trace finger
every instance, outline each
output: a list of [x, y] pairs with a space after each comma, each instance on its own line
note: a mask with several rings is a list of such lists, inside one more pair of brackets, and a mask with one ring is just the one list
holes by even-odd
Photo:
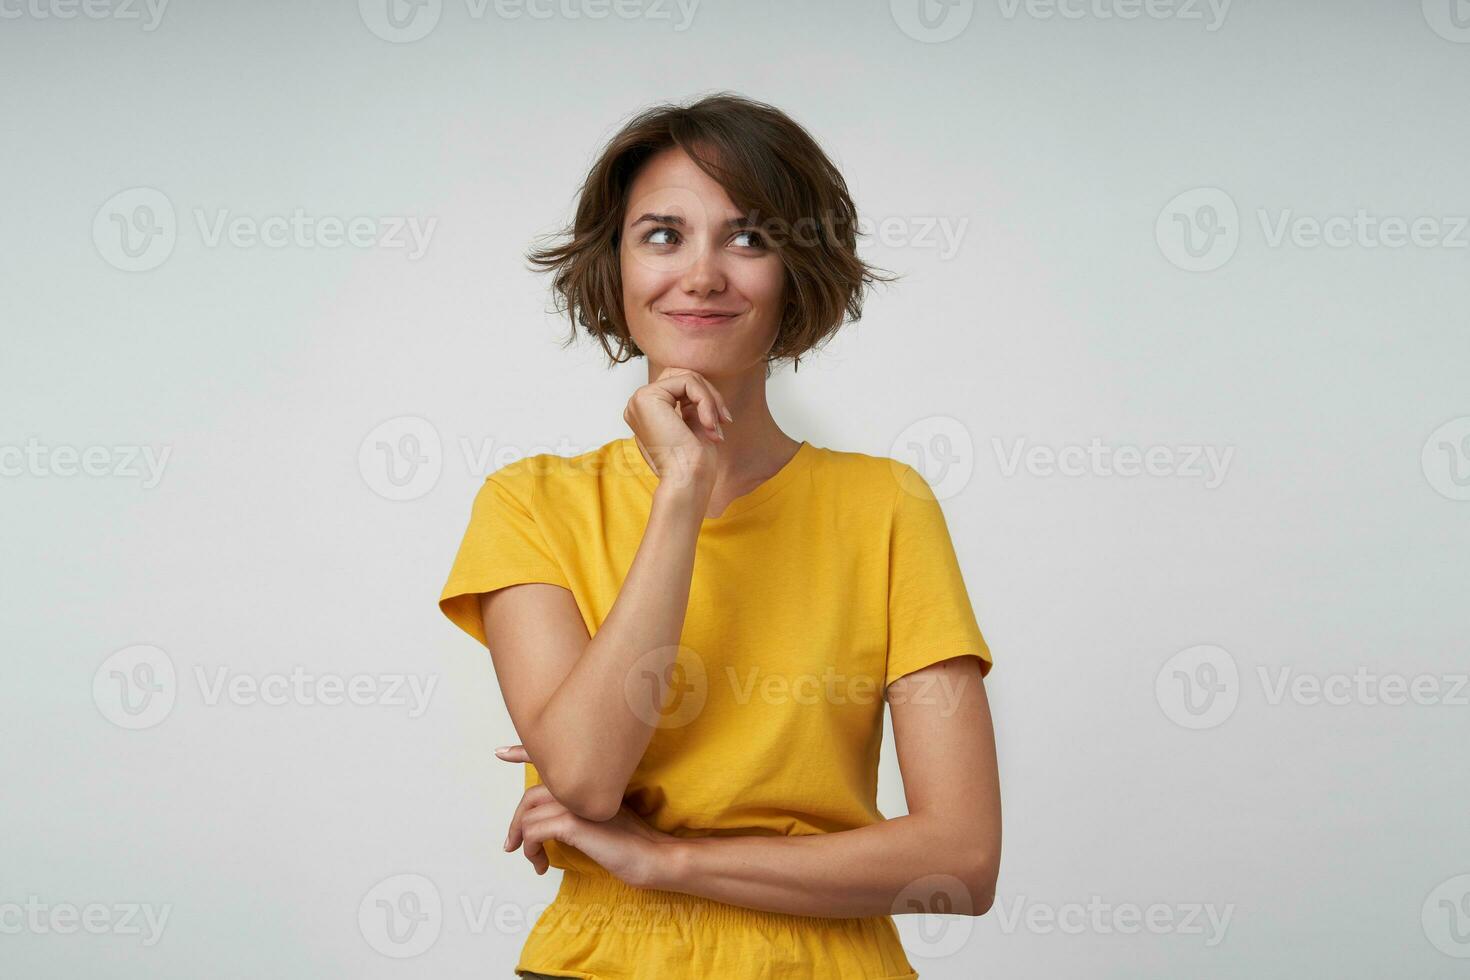
[[526, 814], [538, 806], [554, 800], [549, 790], [544, 784], [538, 784], [525, 791], [511, 818], [503, 850], [511, 851], [520, 845], [522, 837], [522, 823]]
[[702, 429], [712, 437], [717, 435], [717, 424], [712, 418], [713, 413], [708, 403], [708, 396], [691, 383], [679, 397], [677, 404], [677, 412], [689, 427], [696, 430]]
[[694, 372], [685, 370], [677, 374], [666, 371], [654, 384], [669, 392], [682, 401], [695, 403], [700, 423], [717, 438], [723, 440], [723, 434], [719, 422], [716, 398], [713, 388], [706, 379]]
[[494, 749], [494, 753], [500, 760], [516, 763], [531, 763], [529, 754], [523, 745], [519, 744], [505, 746], [501, 746]]
[[690, 390], [696, 393], [694, 396], [700, 419], [708, 429], [723, 441], [723, 433], [719, 418], [719, 408], [713, 388], [704, 378], [694, 374], [690, 382]]
[[727, 403], [722, 393], [706, 378], [701, 375], [697, 375], [707, 388], [711, 399], [713, 408], [718, 418], [728, 422], [733, 422], [733, 415], [729, 412]]
[[549, 869], [549, 856], [543, 848], [539, 854], [534, 857], [527, 857], [538, 875], [543, 874]]
[[543, 873], [550, 864], [544, 849], [544, 843], [550, 839], [571, 845], [571, 836], [570, 815], [565, 811], [553, 813], [543, 808], [538, 814], [529, 815], [523, 824], [525, 839], [522, 849], [525, 855], [537, 868], [537, 874]]
[[707, 426], [700, 413], [698, 403], [688, 400], [680, 402], [680, 412], [686, 425], [693, 431], [695, 435], [704, 438], [712, 439], [716, 437], [716, 433]]
[[519, 831], [520, 837], [517, 843], [526, 851], [528, 858], [540, 853], [539, 844], [532, 839], [531, 829], [544, 821], [569, 812], [548, 792], [546, 797], [526, 807], [520, 818]]

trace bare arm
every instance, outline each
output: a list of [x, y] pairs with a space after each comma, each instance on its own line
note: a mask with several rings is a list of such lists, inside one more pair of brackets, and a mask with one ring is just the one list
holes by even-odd
[[559, 586], [528, 582], [481, 595], [481, 610], [488, 645], [513, 724], [549, 791], [573, 812], [590, 820], [605, 820], [616, 814], [632, 773], [652, 737], [659, 716], [647, 676], [664, 683], [676, 655], [687, 606], [695, 549], [705, 505], [690, 493], [661, 487], [655, 494], [648, 524], [621, 590], [596, 636], [590, 637], [571, 592]]
[[[650, 887], [683, 892], [741, 906], [793, 914], [844, 917], [931, 911], [981, 915], [993, 905], [1001, 841], [1000, 793], [992, 722], [978, 660], [967, 656], [947, 660], [902, 677], [887, 690], [909, 815], [856, 829], [816, 835], [679, 838], [658, 846], [667, 859], [658, 863]], [[948, 684], [958, 699], [924, 696], [933, 683]]]
[[694, 372], [670, 369], [634, 394], [623, 417], [653, 448], [661, 477], [639, 547], [617, 596], [595, 636], [590, 636], [571, 592], [557, 585], [527, 582], [482, 594], [480, 604], [485, 636], [511, 719], [546, 788], [570, 811], [589, 820], [606, 821], [618, 812], [629, 780], [656, 729], [686, 615], [697, 542], [712, 489], [715, 454], [724, 399]]

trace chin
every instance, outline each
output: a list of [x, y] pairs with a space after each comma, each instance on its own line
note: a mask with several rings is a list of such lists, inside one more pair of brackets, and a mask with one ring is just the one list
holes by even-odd
[[741, 362], [727, 350], [721, 350], [717, 344], [692, 345], [683, 344], [670, 346], [650, 354], [653, 361], [663, 365], [689, 369], [708, 377], [720, 377], [740, 371]]

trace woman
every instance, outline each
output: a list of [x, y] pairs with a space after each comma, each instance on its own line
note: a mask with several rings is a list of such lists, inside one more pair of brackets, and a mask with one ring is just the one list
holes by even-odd
[[[726, 94], [642, 112], [616, 135], [590, 171], [565, 242], [533, 252], [571, 318], [599, 340], [614, 362], [645, 356], [649, 375], [622, 413], [633, 434], [571, 459], [541, 454], [506, 466], [486, 478], [440, 601], [444, 613], [488, 648], [520, 744], [496, 750], [502, 760], [526, 764], [526, 792], [510, 820], [505, 850], [521, 849], [538, 873], [563, 868], [559, 892], [537, 921], [515, 968], [520, 975], [593, 978], [915, 978], [890, 915], [926, 911], [980, 915], [992, 904], [1000, 847], [1000, 802], [993, 737], [983, 681], [992, 659], [976, 623], [939, 504], [916, 469], [892, 459], [822, 448], [786, 435], [769, 412], [764, 388], [774, 362], [798, 359], [860, 314], [863, 289], [880, 277], [857, 257], [853, 205], [841, 175], [803, 128], [771, 106]], [[889, 702], [909, 815], [886, 820], [875, 806], [884, 699]]]

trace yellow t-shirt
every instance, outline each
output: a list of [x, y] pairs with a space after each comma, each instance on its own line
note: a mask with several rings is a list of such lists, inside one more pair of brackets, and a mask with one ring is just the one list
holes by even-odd
[[[630, 779], [624, 802], [656, 829], [674, 835], [799, 835], [844, 831], [884, 820], [875, 803], [885, 685], [910, 672], [954, 656], [975, 655], [987, 674], [992, 660], [975, 618], [940, 504], [918, 470], [897, 460], [803, 444], [773, 477], [702, 524], [670, 696], [647, 750]], [[502, 467], [485, 479], [439, 603], [445, 615], [484, 644], [477, 595], [516, 583], [546, 582], [570, 589], [590, 634], [595, 634], [614, 603], [642, 537], [659, 480], [629, 436], [576, 457], [539, 454]], [[788, 976], [913, 976], [886, 915], [873, 921], [775, 915], [662, 892], [656, 897], [723, 929], [716, 945], [741, 946], [730, 937], [745, 927], [768, 938], [772, 921], [790, 929], [795, 959]], [[766, 976], [770, 960], [708, 960], [694, 973], [676, 930], [651, 947], [625, 948], [629, 930], [599, 930], [592, 941], [583, 928], [571, 935], [531, 936], [517, 969], [571, 971], [578, 976], [639, 976], [626, 958], [670, 954], [670, 975]], [[550, 841], [546, 848], [550, 865], [566, 870], [561, 890], [537, 928], [561, 905], [639, 901], [642, 889], [628, 889], [579, 851]], [[591, 973], [593, 961], [619, 965]], [[528, 765], [526, 787], [540, 780]], [[852, 934], [832, 936], [833, 922]]]

